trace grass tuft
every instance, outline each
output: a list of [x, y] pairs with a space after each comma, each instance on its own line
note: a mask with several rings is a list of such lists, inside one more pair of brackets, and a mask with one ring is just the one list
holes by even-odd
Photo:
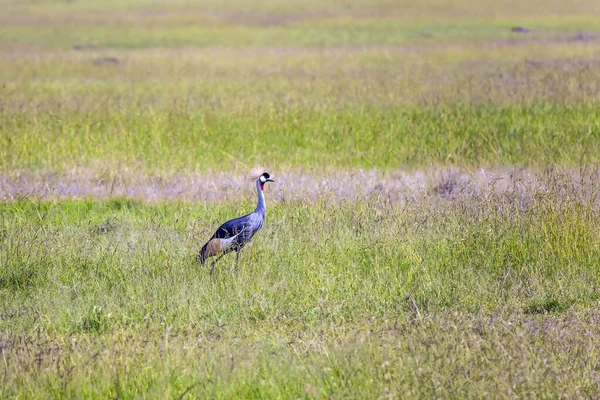
[[524, 307], [524, 312], [528, 314], [537, 314], [560, 313], [566, 311], [570, 306], [569, 302], [562, 302], [558, 300], [551, 298], [546, 298], [546, 299], [534, 301], [531, 302]]

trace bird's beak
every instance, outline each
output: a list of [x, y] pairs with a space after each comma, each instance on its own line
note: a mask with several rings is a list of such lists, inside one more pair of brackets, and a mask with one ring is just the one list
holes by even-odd
[[268, 177], [267, 182], [275, 182], [273, 179], [269, 178]]

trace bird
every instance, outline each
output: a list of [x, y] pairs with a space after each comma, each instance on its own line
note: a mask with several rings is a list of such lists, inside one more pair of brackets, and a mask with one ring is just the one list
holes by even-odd
[[264, 172], [256, 179], [256, 187], [258, 199], [256, 210], [251, 213], [228, 221], [222, 224], [208, 241], [204, 244], [199, 253], [198, 260], [202, 266], [208, 258], [219, 255], [212, 263], [210, 271], [210, 275], [212, 276], [216, 264], [223, 256], [232, 251], [236, 251], [236, 263], [235, 268], [237, 272], [239, 256], [242, 249], [263, 226], [266, 215], [266, 207], [264, 195], [264, 187], [267, 182], [275, 182], [268, 172]]

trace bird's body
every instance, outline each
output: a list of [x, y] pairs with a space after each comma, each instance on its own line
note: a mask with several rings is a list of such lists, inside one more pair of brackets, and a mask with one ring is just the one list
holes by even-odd
[[211, 269], [211, 275], [216, 263], [222, 256], [232, 251], [236, 251], [236, 269], [239, 256], [239, 254], [242, 249], [263, 226], [266, 215], [266, 205], [263, 191], [265, 182], [273, 182], [269, 174], [265, 172], [257, 179], [256, 184], [258, 199], [258, 203], [254, 212], [246, 215], [226, 222], [219, 227], [207, 243], [201, 248], [198, 259], [200, 263], [204, 264], [209, 257], [220, 255], [212, 264]]

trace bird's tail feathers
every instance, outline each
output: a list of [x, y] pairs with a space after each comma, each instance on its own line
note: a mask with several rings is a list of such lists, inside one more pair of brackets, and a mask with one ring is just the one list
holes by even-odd
[[198, 262], [202, 265], [206, 262], [207, 256], [207, 251], [208, 245], [209, 243], [207, 242], [201, 249], [198, 255]]

